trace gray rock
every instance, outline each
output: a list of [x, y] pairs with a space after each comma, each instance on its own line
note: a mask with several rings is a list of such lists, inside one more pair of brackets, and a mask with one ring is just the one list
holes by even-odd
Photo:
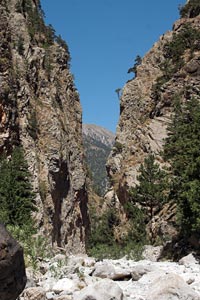
[[72, 300], [72, 296], [70, 295], [63, 295], [65, 296], [60, 296], [55, 299], [57, 300]]
[[108, 278], [113, 280], [117, 280], [124, 279], [130, 277], [131, 277], [130, 271], [123, 269], [119, 267], [115, 267], [112, 265], [106, 262], [100, 262], [102, 263], [97, 263], [94, 272], [91, 274], [94, 276], [102, 278]]
[[186, 256], [181, 258], [179, 261], [179, 264], [182, 265], [186, 266], [187, 267], [192, 265], [193, 264], [198, 264], [198, 262], [193, 255], [194, 254], [190, 254]]
[[144, 250], [142, 254], [143, 258], [154, 262], [155, 262], [156, 260], [157, 262], [160, 257], [161, 253], [163, 249], [163, 246], [159, 246], [155, 247], [150, 245], [146, 245]]
[[5, 300], [15, 300], [23, 290], [26, 284], [26, 280], [25, 267], [23, 255], [23, 249], [17, 242], [7, 231], [4, 225], [0, 224], [0, 299]]
[[24, 300], [46, 300], [46, 295], [44, 290], [40, 287], [31, 287], [33, 288], [29, 288], [25, 290], [23, 294]]
[[154, 271], [154, 268], [151, 266], [145, 265], [147, 266], [143, 265], [136, 265], [131, 271], [131, 275], [133, 280], [136, 281], [140, 279], [143, 275], [148, 273]]
[[102, 279], [102, 280], [96, 283], [85, 288], [78, 292], [75, 292], [73, 296], [73, 300], [121, 300], [126, 300], [126, 299], [123, 294], [122, 290], [117, 283], [109, 279]]
[[163, 275], [159, 280], [156, 280], [152, 285], [152, 286], [148, 292], [148, 296], [147, 299], [150, 300], [200, 300], [200, 298], [198, 294], [187, 285], [184, 281], [179, 275], [170, 273], [172, 274]]

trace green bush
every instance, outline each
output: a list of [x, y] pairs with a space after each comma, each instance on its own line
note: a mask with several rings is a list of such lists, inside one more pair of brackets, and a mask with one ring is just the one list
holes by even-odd
[[[129, 258], [136, 259], [140, 259], [143, 249], [143, 247], [146, 241], [145, 237], [145, 233], [144, 226], [139, 226], [143, 223], [138, 221], [140, 217], [138, 211], [134, 213], [135, 219], [133, 218], [131, 224], [130, 229], [121, 241], [117, 242], [114, 235], [114, 227], [118, 226], [120, 223], [116, 209], [110, 208], [100, 216], [93, 212], [90, 212], [91, 220], [91, 231], [86, 246], [88, 256], [89, 255], [99, 259], [109, 258], [116, 259], [122, 257], [126, 254]], [[131, 216], [133, 217], [133, 211]]]
[[117, 141], [116, 141], [113, 146], [113, 151], [117, 150], [116, 151], [116, 152], [121, 153], [124, 147], [123, 144]]
[[48, 257], [52, 257], [53, 255], [49, 246], [48, 241], [46, 238], [36, 233], [36, 229], [34, 228], [33, 224], [29, 223], [31, 224], [27, 224], [20, 226], [7, 225], [7, 229], [12, 235], [23, 247], [26, 267], [30, 266], [35, 270], [37, 270], [40, 261]]

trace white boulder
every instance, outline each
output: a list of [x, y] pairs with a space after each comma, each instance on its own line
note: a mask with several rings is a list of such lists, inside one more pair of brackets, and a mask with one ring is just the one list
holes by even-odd
[[190, 254], [184, 257], [183, 257], [179, 260], [179, 264], [182, 265], [187, 266], [185, 267], [189, 267], [194, 264], [198, 264], [198, 262], [195, 257], [194, 257], [192, 253], [190, 253]]
[[96, 283], [85, 288], [78, 292], [75, 292], [73, 296], [73, 300], [114, 300], [112, 299], [119, 300], [126, 300], [126, 299], [123, 294], [122, 290], [117, 283], [109, 279], [102, 279], [102, 280]]
[[76, 286], [74, 281], [70, 279], [66, 278], [61, 278], [63, 279], [58, 280], [54, 285], [52, 289], [53, 292], [57, 294], [60, 294], [62, 292], [70, 293], [76, 289]]
[[200, 300], [200, 298], [198, 294], [192, 289], [191, 289], [189, 285], [184, 282], [184, 281], [179, 275], [171, 273], [172, 274], [167, 274], [163, 276], [158, 280], [155, 281], [152, 285], [148, 293], [148, 295], [147, 299], [150, 300]]

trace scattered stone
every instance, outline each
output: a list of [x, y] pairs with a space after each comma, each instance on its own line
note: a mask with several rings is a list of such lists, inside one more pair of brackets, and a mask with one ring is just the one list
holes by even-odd
[[[32, 290], [31, 298], [34, 291], [38, 291], [41, 287], [42, 294], [35, 293], [37, 297], [43, 297], [43, 291], [46, 293], [45, 300], [115, 300], [121, 299], [112, 292], [113, 290], [127, 300], [200, 300], [200, 298], [195, 298], [196, 296], [200, 297], [200, 265], [197, 261], [191, 260], [190, 268], [175, 262], [142, 260], [138, 262], [129, 259], [125, 257], [117, 260], [106, 259], [102, 261], [97, 262], [93, 259], [83, 255], [70, 257], [66, 262], [66, 265], [60, 264], [53, 259], [49, 260], [49, 265], [55, 264], [56, 270], [50, 268], [44, 275], [37, 271], [33, 272], [28, 268], [28, 276], [32, 278], [36, 285], [35, 289], [27, 289], [28, 293], [27, 298], [23, 297], [25, 292], [21, 295], [20, 300], [33, 300], [28, 297]], [[178, 294], [176, 299], [173, 292]], [[189, 298], [184, 298], [184, 294]], [[67, 272], [68, 275], [62, 275]], [[164, 285], [166, 283], [167, 287]]]

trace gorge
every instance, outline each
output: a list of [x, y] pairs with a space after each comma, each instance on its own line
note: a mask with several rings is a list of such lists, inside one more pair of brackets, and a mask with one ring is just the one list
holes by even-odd
[[[82, 124], [82, 111], [79, 97], [70, 68], [70, 56], [68, 45], [55, 31], [51, 25], [45, 25], [44, 14], [39, 0], [0, 0], [0, 154], [0, 202], [1, 206], [0, 219], [20, 242], [24, 243], [25, 261], [28, 268], [28, 283], [20, 299], [43, 300], [74, 300], [99, 299], [95, 292], [101, 284], [98, 278], [106, 278], [105, 283], [106, 289], [116, 288], [118, 294], [104, 295], [102, 299], [128, 299], [163, 300], [172, 299], [170, 295], [161, 296], [155, 285], [149, 297], [147, 290], [158, 274], [167, 275], [169, 269], [178, 276], [166, 276], [171, 285], [175, 280], [178, 297], [173, 299], [185, 299], [184, 292], [193, 300], [199, 300], [199, 264], [197, 259], [190, 255], [180, 262], [180, 257], [188, 255], [192, 250], [198, 259], [200, 243], [199, 233], [200, 193], [199, 163], [200, 159], [200, 12], [199, 0], [190, 0], [180, 10], [180, 19], [175, 22], [172, 30], [162, 35], [145, 56], [133, 68], [135, 77], [127, 82], [120, 92], [120, 116], [115, 139], [113, 135], [96, 126]], [[86, 162], [86, 147], [90, 163], [95, 156], [94, 169], [98, 169], [98, 151], [104, 162], [111, 147], [112, 149], [106, 164], [109, 181], [104, 178], [101, 182], [101, 193], [95, 193]], [[150, 261], [167, 258], [179, 260], [179, 266], [160, 262], [159, 269]], [[160, 251], [158, 257], [145, 256], [143, 251], [145, 244], [154, 244], [147, 251]], [[69, 284], [71, 288], [55, 287], [55, 282], [63, 279], [65, 285]], [[91, 258], [87, 257], [86, 253], [100, 259], [107, 259], [102, 264]], [[141, 270], [137, 269], [135, 259], [147, 259], [140, 264]], [[0, 252], [3, 264], [5, 247], [2, 242]], [[161, 174], [166, 181], [162, 187], [160, 179], [155, 174]], [[25, 213], [32, 222], [23, 223]], [[163, 190], [153, 190], [153, 198], [151, 192], [153, 186]], [[108, 258], [122, 258], [114, 262]], [[92, 295], [87, 292], [92, 284]], [[120, 290], [116, 286], [114, 281], [118, 282]], [[131, 286], [125, 285], [128, 279]], [[139, 294], [134, 295], [132, 288]]]

